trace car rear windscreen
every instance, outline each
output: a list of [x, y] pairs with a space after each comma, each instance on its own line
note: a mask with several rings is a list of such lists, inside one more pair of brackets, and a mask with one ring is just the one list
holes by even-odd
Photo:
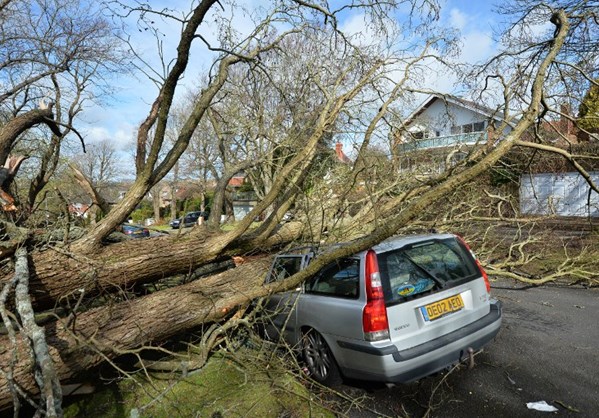
[[447, 288], [475, 278], [480, 276], [480, 272], [468, 250], [463, 247], [456, 239], [451, 238], [442, 240], [438, 239], [416, 243], [396, 250], [378, 254], [378, 262], [384, 290], [386, 302], [390, 303], [399, 302], [432, 291]]

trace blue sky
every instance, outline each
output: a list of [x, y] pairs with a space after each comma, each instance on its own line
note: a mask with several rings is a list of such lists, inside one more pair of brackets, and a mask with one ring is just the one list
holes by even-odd
[[[141, 75], [137, 78], [129, 76], [122, 76], [113, 80], [113, 85], [118, 93], [100, 108], [96, 107], [85, 112], [80, 128], [89, 143], [107, 138], [124, 150], [134, 137], [136, 128], [146, 115], [157, 92], [156, 87]], [[492, 37], [492, 27], [499, 23], [497, 15], [492, 12], [493, 2], [481, 0], [449, 0], [442, 1], [441, 24], [460, 30], [463, 44], [460, 60], [472, 63], [483, 60], [491, 55], [495, 49]], [[206, 60], [206, 50], [200, 45], [196, 45], [185, 81], [189, 83], [201, 73], [206, 71], [210, 60]], [[137, 49], [147, 56], [155, 55], [155, 41], [146, 34], [140, 34], [136, 31], [131, 32], [136, 36], [132, 39]], [[452, 92], [454, 80], [443, 74], [429, 78], [430, 87], [445, 92]], [[165, 30], [166, 35], [164, 39], [166, 49], [173, 52], [179, 28], [171, 24]], [[239, 29], [249, 28], [251, 23], [247, 17], [242, 17], [239, 21]], [[212, 28], [206, 28], [204, 33], [208, 36], [214, 36]], [[181, 0], [182, 5], [190, 2]]]

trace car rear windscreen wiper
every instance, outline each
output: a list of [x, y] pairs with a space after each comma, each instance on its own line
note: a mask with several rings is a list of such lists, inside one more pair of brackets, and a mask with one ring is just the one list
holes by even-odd
[[444, 288], [446, 283], [446, 281], [444, 281], [439, 278], [422, 266], [414, 261], [411, 257], [404, 252], [403, 255], [404, 257], [418, 269], [424, 273], [432, 279], [440, 288]]

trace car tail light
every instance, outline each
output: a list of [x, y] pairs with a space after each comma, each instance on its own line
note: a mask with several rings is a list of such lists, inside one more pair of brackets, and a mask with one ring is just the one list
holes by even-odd
[[465, 240], [460, 236], [459, 235], [455, 235], [456, 237], [465, 247], [472, 255], [474, 259], [476, 264], [479, 269], [485, 283], [487, 293], [490, 293], [491, 288], [489, 279], [487, 274], [480, 262]]
[[366, 255], [365, 271], [366, 297], [367, 302], [363, 310], [363, 326], [364, 338], [368, 341], [377, 341], [389, 338], [389, 330], [386, 306], [384, 299], [384, 295], [376, 254], [373, 250], [369, 250]]

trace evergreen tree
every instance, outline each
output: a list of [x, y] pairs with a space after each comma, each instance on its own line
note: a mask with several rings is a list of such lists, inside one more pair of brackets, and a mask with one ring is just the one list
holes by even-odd
[[579, 110], [579, 116], [578, 125], [580, 128], [592, 133], [596, 133], [599, 132], [599, 79], [596, 79], [591, 85], [580, 105]]

